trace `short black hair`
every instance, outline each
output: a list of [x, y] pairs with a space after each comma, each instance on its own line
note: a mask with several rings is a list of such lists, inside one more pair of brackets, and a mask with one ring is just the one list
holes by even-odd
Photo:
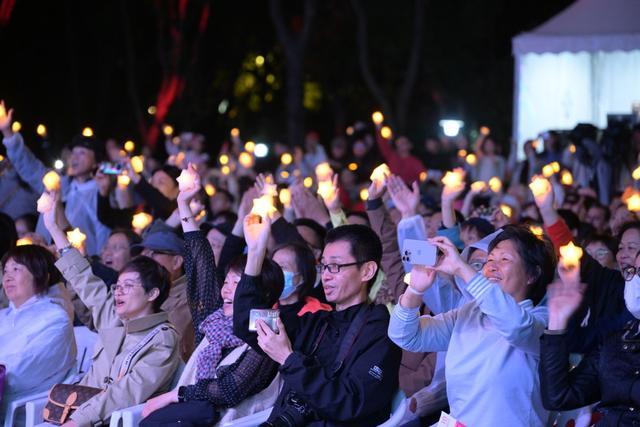
[[531, 299], [536, 306], [543, 298], [546, 292], [546, 287], [554, 278], [557, 261], [554, 249], [550, 241], [545, 238], [544, 240], [537, 237], [527, 228], [519, 225], [507, 225], [502, 228], [503, 231], [495, 237], [489, 245], [488, 252], [490, 253], [500, 242], [508, 240], [514, 243], [519, 256], [523, 261], [527, 276], [534, 278], [533, 283], [528, 286], [526, 298]]
[[15, 246], [16, 242], [18, 238], [17, 233], [15, 226], [14, 220], [8, 215], [0, 211], [0, 257], [4, 255], [8, 251]]
[[[270, 259], [266, 258], [263, 261], [260, 277], [263, 285], [258, 290], [263, 292], [260, 298], [269, 308], [277, 303], [284, 287], [284, 275], [279, 265]], [[225, 270], [225, 276], [232, 271], [242, 276], [247, 260], [246, 255], [238, 255], [228, 264]]]
[[158, 296], [153, 302], [153, 308], [155, 312], [160, 311], [162, 305], [168, 298], [171, 286], [171, 281], [169, 272], [161, 265], [150, 257], [140, 255], [130, 260], [124, 267], [120, 273], [135, 272], [139, 274], [141, 283], [145, 293], [151, 292], [154, 288], [158, 288], [159, 292]]
[[[298, 218], [292, 223], [296, 226], [304, 226], [312, 230], [316, 234], [321, 245], [324, 241], [326, 236], [327, 236], [327, 232], [325, 228], [317, 222], [311, 219], [307, 218]], [[321, 247], [317, 249], [323, 249]]]
[[377, 234], [369, 227], [357, 224], [339, 226], [333, 229], [328, 232], [325, 241], [325, 246], [330, 243], [341, 241], [345, 241], [349, 243], [350, 251], [351, 256], [358, 262], [362, 263], [372, 261], [376, 263], [377, 269], [376, 275], [368, 282], [368, 289], [370, 290], [380, 270], [380, 265], [382, 254], [382, 244]]
[[346, 213], [346, 217], [348, 218], [351, 216], [355, 216], [360, 218], [366, 221], [366, 224], [370, 225], [369, 217], [368, 216], [365, 212], [359, 211], [351, 211]]
[[298, 291], [299, 299], [302, 300], [311, 294], [316, 281], [317, 274], [316, 267], [316, 261], [314, 255], [309, 246], [296, 241], [284, 243], [277, 246], [272, 250], [272, 255], [281, 250], [287, 250], [292, 252], [294, 256], [297, 270], [302, 277], [302, 282], [298, 287]]
[[33, 213], [29, 213], [22, 215], [14, 220], [16, 221], [21, 220], [25, 222], [29, 231], [31, 232], [35, 232], [38, 219], [38, 215]]
[[110, 237], [116, 234], [124, 234], [127, 239], [130, 247], [135, 244], [140, 244], [142, 241], [141, 237], [130, 229], [126, 228], [114, 228], [111, 232], [109, 236]]
[[488, 221], [482, 218], [478, 217], [473, 217], [461, 223], [461, 231], [470, 228], [476, 230], [480, 239], [481, 239], [494, 232], [495, 232], [495, 227]]
[[608, 207], [603, 205], [596, 200], [591, 198], [588, 198], [592, 200], [584, 202], [587, 208], [587, 211], [592, 208], [600, 209], [600, 210], [604, 211], [605, 215], [605, 221], [609, 221], [610, 219], [611, 214]]
[[620, 241], [621, 241], [624, 234], [626, 232], [632, 229], [638, 230], [640, 233], [640, 221], [632, 221], [624, 224], [621, 228], [619, 233], [617, 237], [619, 242]]
[[618, 240], [610, 235], [604, 234], [591, 234], [585, 238], [582, 244], [585, 248], [592, 243], [599, 242], [603, 244], [615, 255], [617, 251], [618, 247]]
[[55, 266], [55, 258], [51, 252], [44, 248], [38, 245], [24, 245], [11, 248], [6, 252], [2, 258], [2, 264], [3, 268], [10, 259], [19, 264], [23, 265], [34, 278], [34, 288], [36, 294], [45, 294], [50, 286], [61, 280], [61, 275]]

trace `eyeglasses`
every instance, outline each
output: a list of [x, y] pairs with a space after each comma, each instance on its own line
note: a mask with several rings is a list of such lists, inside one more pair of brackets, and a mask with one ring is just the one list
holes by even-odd
[[468, 264], [477, 272], [480, 272], [483, 268], [486, 263], [486, 261], [473, 261]]
[[597, 259], [602, 258], [603, 258], [609, 254], [610, 252], [608, 249], [604, 248], [600, 248], [594, 251], [593, 250], [592, 256]]
[[347, 267], [361, 264], [364, 262], [351, 262], [353, 263], [337, 264], [338, 263], [323, 264], [321, 263], [315, 266], [318, 274], [322, 274], [326, 270], [333, 274], [339, 273], [343, 267]]
[[152, 257], [155, 255], [167, 255], [172, 256], [176, 254], [172, 252], [170, 252], [159, 250], [149, 249], [147, 248], [145, 252], [146, 253], [148, 257]]
[[625, 267], [622, 271], [622, 274], [625, 281], [629, 281], [633, 279], [634, 275], [636, 275], [637, 274], [640, 278], [640, 267], [637, 268], [632, 266], [627, 266], [629, 267]]
[[125, 295], [129, 294], [133, 288], [138, 287], [142, 287], [142, 284], [129, 281], [121, 284], [119, 283], [114, 284], [110, 285], [110, 290], [114, 295], [117, 291], [118, 292]]

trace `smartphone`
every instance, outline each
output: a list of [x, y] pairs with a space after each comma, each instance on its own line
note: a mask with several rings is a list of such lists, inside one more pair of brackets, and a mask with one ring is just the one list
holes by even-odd
[[424, 240], [404, 239], [401, 257], [402, 255], [402, 261], [413, 265], [434, 266], [436, 265], [438, 254], [438, 247]]
[[277, 319], [280, 313], [278, 309], [251, 309], [250, 312], [249, 326], [247, 330], [257, 332], [256, 321], [261, 320], [265, 322], [271, 329], [274, 333], [279, 333], [279, 330], [277, 326]]
[[100, 165], [99, 169], [103, 174], [110, 175], [119, 175], [123, 172], [124, 168], [124, 167], [121, 163], [103, 162]]

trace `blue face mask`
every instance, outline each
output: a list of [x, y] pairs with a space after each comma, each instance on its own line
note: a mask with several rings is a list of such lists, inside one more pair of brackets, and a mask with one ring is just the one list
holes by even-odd
[[294, 284], [294, 277], [297, 275], [292, 272], [283, 270], [284, 276], [284, 285], [282, 293], [279, 299], [285, 299], [292, 295], [295, 292], [297, 285]]

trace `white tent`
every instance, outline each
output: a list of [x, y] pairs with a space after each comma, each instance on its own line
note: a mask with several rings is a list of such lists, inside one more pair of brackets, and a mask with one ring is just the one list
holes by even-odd
[[590, 123], [605, 128], [607, 114], [630, 114], [633, 103], [640, 102], [640, 0], [578, 0], [563, 11], [532, 31], [518, 35], [513, 40], [513, 53], [515, 57], [514, 116], [513, 136], [520, 146], [528, 139], [536, 137], [539, 132], [550, 129], [570, 129], [580, 122]]

